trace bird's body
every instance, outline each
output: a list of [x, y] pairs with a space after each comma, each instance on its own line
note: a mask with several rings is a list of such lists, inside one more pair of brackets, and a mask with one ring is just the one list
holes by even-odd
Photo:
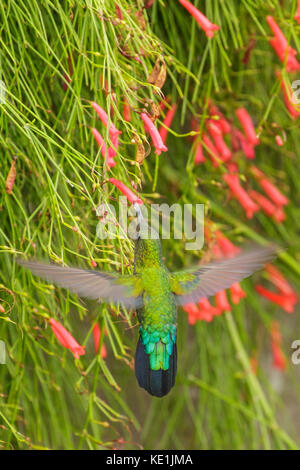
[[162, 396], [169, 392], [170, 388], [174, 385], [177, 367], [176, 327], [177, 313], [177, 307], [172, 288], [171, 274], [165, 266], [162, 260], [160, 243], [159, 239], [151, 239], [136, 241], [134, 272], [140, 276], [143, 290], [144, 306], [137, 310], [138, 318], [140, 323], [139, 336], [135, 359], [135, 371], [140, 386], [144, 388], [151, 394], [157, 396]]
[[177, 371], [176, 321], [178, 305], [197, 302], [202, 298], [207, 298], [243, 279], [260, 269], [268, 262], [276, 256], [276, 249], [272, 246], [263, 247], [257, 246], [233, 258], [198, 266], [185, 271], [169, 272], [163, 262], [160, 241], [157, 234], [149, 238], [148, 227], [138, 210], [139, 217], [138, 234], [135, 243], [134, 271], [132, 275], [119, 275], [115, 273], [101, 272], [28, 261], [19, 261], [19, 263], [30, 269], [32, 273], [44, 278], [85, 297], [121, 304], [130, 309], [136, 309], [140, 325], [138, 342], [135, 357], [135, 372], [139, 385], [152, 395], [159, 397], [166, 395], [174, 385]]

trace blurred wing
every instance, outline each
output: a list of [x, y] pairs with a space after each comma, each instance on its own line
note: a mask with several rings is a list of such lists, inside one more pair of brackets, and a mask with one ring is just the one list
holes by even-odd
[[196, 268], [192, 270], [176, 272], [172, 274], [172, 289], [175, 295], [177, 304], [183, 305], [196, 302], [201, 298], [207, 298], [222, 290], [227, 288], [247, 277], [256, 271], [262, 268], [276, 256], [277, 249], [273, 246], [267, 247], [257, 247], [242, 253], [236, 257], [213, 263]]
[[68, 267], [64, 267], [36, 262], [18, 260], [17, 263], [29, 269], [34, 274], [67, 289], [84, 297], [122, 304], [128, 308], [134, 308], [141, 307], [143, 303], [140, 279], [137, 275], [130, 276], [120, 276], [116, 274], [107, 273]]

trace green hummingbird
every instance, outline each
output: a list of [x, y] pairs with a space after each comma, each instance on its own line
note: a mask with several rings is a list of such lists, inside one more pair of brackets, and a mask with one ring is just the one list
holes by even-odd
[[112, 273], [46, 264], [32, 261], [17, 261], [23, 266], [30, 269], [32, 273], [55, 283], [83, 297], [124, 305], [127, 309], [136, 309], [140, 325], [138, 341], [135, 356], [135, 372], [139, 385], [152, 395], [158, 397], [165, 396], [175, 384], [177, 368], [177, 307], [209, 297], [243, 279], [260, 269], [276, 255], [276, 249], [272, 246], [263, 247], [257, 246], [232, 258], [176, 272], [170, 272], [163, 262], [161, 244], [158, 235], [149, 239], [149, 228], [139, 212], [134, 257], [134, 270], [132, 275], [120, 275]]

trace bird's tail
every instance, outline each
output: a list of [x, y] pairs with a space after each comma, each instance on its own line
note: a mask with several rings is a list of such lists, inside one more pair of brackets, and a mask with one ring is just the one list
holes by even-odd
[[[146, 354], [145, 348], [140, 337], [139, 336], [135, 357], [135, 373], [140, 387], [144, 388], [150, 394], [157, 397], [162, 397], [169, 393], [170, 389], [174, 386], [177, 372], [177, 348], [176, 341], [173, 345], [172, 353], [169, 357], [169, 366], [167, 370], [162, 369], [156, 370], [151, 369], [150, 364], [150, 354]], [[159, 342], [161, 347], [166, 348], [165, 344]]]

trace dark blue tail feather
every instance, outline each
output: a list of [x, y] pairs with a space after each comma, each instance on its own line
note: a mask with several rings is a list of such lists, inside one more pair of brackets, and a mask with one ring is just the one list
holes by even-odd
[[150, 366], [149, 355], [146, 353], [140, 337], [136, 349], [135, 360], [135, 373], [140, 387], [144, 388], [151, 395], [158, 397], [162, 397], [169, 393], [170, 389], [174, 386], [177, 372], [177, 346], [175, 342], [172, 354], [169, 359], [169, 370], [151, 370]]

